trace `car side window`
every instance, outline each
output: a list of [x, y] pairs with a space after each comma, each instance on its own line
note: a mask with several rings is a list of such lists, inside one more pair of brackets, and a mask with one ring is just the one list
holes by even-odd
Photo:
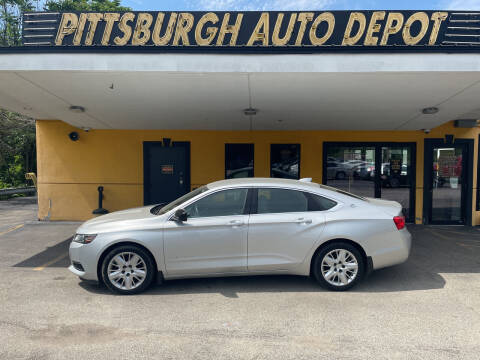
[[308, 211], [323, 211], [328, 210], [332, 208], [338, 204], [334, 201], [318, 195], [316, 195], [309, 193], [304, 193], [307, 195], [308, 199]]
[[258, 214], [273, 213], [300, 212], [304, 212], [308, 210], [308, 197], [302, 192], [293, 190], [270, 188], [260, 188], [258, 191], [258, 205], [257, 212]]
[[189, 218], [213, 217], [218, 216], [240, 215], [244, 214], [244, 209], [247, 197], [248, 188], [240, 188], [238, 189], [230, 189], [216, 192], [210, 195], [208, 195], [189, 205], [185, 209], [186, 212]]
[[332, 208], [338, 204], [334, 201], [314, 194], [294, 190], [270, 188], [262, 188], [258, 190], [257, 214], [276, 213], [299, 212], [316, 211], [324, 211]]

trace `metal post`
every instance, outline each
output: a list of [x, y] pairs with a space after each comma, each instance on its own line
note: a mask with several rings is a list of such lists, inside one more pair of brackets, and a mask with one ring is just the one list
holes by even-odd
[[103, 208], [103, 190], [104, 190], [103, 186], [99, 186], [98, 189], [98, 201], [99, 207], [93, 211], [93, 214], [107, 214], [109, 211]]

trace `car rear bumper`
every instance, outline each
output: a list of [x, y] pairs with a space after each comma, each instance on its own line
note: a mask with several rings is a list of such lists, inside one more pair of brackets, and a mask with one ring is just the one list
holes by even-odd
[[373, 254], [371, 256], [374, 270], [403, 263], [407, 260], [410, 254], [412, 238], [406, 227], [405, 228], [389, 235], [384, 241], [384, 246]]

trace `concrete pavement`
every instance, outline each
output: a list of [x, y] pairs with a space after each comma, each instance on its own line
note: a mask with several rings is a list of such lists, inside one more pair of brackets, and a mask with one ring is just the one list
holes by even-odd
[[325, 291], [309, 278], [286, 276], [247, 277], [169, 281], [138, 296], [114, 296], [101, 286], [82, 282], [67, 270], [68, 261], [66, 253], [70, 239], [77, 225], [56, 223], [42, 224], [29, 223], [0, 237], [0, 359], [7, 359], [218, 359], [453, 359], [477, 359], [480, 351], [480, 232], [475, 228], [409, 226], [414, 238], [412, 255], [407, 263], [375, 272], [361, 285], [349, 292], [337, 293]]

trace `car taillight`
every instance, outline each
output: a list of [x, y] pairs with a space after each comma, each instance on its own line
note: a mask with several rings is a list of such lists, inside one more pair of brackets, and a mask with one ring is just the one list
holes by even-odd
[[394, 222], [398, 230], [400, 230], [404, 228], [405, 226], [405, 217], [403, 216], [395, 216], [393, 219]]

